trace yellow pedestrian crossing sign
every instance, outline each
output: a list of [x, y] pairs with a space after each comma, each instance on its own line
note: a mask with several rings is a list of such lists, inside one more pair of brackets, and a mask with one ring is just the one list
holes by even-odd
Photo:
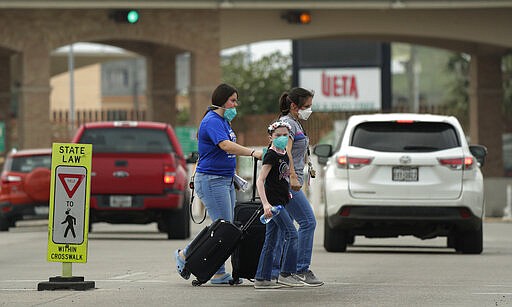
[[52, 147], [52, 161], [49, 216], [48, 228], [49, 228], [47, 260], [53, 262], [87, 262], [87, 240], [89, 220], [90, 182], [90, 175], [92, 156], [92, 144], [54, 143]]

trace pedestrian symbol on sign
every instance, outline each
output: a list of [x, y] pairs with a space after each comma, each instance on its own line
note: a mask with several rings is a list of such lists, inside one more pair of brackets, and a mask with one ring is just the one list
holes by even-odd
[[71, 215], [70, 214], [70, 209], [69, 209], [65, 211], [66, 217], [66, 218], [61, 224], [69, 223], [66, 229], [64, 234], [64, 238], [66, 238], [69, 230], [71, 230], [73, 237], [76, 238], [76, 235], [74, 229], [74, 225], [76, 225], [76, 218]]

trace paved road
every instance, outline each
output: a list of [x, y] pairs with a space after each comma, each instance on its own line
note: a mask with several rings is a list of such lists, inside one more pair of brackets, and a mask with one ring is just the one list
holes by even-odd
[[[163, 234], [156, 233], [154, 224], [138, 226], [95, 224], [95, 231], [90, 235], [88, 260], [87, 264], [73, 264], [73, 276], [82, 276], [96, 282], [96, 289], [85, 291], [37, 291], [37, 284], [53, 276], [61, 275], [61, 264], [46, 262], [47, 233], [45, 222], [26, 222], [9, 232], [0, 232], [0, 306], [241, 306], [293, 305], [300, 306], [512, 306], [512, 223], [498, 221], [486, 222], [484, 226], [484, 253], [480, 255], [462, 255], [446, 248], [444, 239], [422, 241], [414, 238], [386, 239], [368, 239], [357, 237], [354, 246], [349, 248], [347, 253], [326, 253], [322, 246], [323, 224], [319, 221], [315, 243], [312, 269], [327, 283], [323, 287], [298, 289], [255, 290], [250, 282], [235, 287], [206, 285], [194, 288], [176, 274], [171, 256], [173, 250], [184, 246], [187, 241], [168, 241]], [[197, 233], [203, 226], [194, 226], [193, 233]]]

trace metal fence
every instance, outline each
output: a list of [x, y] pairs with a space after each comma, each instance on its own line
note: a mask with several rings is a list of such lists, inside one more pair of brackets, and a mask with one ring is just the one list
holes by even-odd
[[[74, 126], [77, 127], [84, 123], [102, 121], [125, 120], [143, 121], [146, 120], [146, 111], [144, 110], [134, 111], [136, 110], [115, 110], [77, 110], [75, 113], [74, 122]], [[70, 112], [67, 110], [52, 111], [50, 120], [55, 124], [64, 124], [68, 125], [71, 123]]]
[[[53, 111], [51, 114], [51, 119], [54, 131], [54, 140], [64, 140], [68, 139], [75, 129], [84, 123], [100, 121], [123, 120], [134, 120], [141, 121], [148, 120], [146, 111], [122, 110], [80, 110], [76, 111], [74, 124], [71, 127], [70, 122], [69, 110]], [[237, 135], [237, 142], [244, 145], [263, 145], [268, 144], [269, 140], [266, 131], [269, 124], [277, 119], [278, 114], [258, 114], [256, 115], [246, 115], [236, 118], [233, 122], [233, 128]], [[301, 122], [303, 125], [310, 139], [310, 144], [316, 144], [330, 132], [333, 131], [334, 127], [336, 121], [348, 119], [352, 115], [374, 113], [377, 111], [348, 111], [346, 112], [313, 112], [309, 119]], [[451, 115], [458, 118], [467, 134], [469, 134], [469, 117], [467, 113], [454, 114], [451, 108], [444, 106], [433, 106], [421, 106], [418, 113], [422, 113], [446, 115]], [[396, 107], [389, 110], [381, 111], [383, 113], [405, 113], [412, 112], [408, 107]], [[506, 132], [512, 132], [512, 118], [508, 118], [503, 114], [503, 120]]]

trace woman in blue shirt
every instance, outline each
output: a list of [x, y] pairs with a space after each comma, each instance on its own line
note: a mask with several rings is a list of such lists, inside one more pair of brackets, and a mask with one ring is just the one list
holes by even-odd
[[[195, 190], [198, 196], [206, 207], [212, 220], [222, 219], [232, 221], [235, 202], [235, 190], [233, 180], [236, 167], [236, 156], [251, 156], [261, 160], [262, 151], [245, 147], [236, 143], [236, 136], [231, 127], [230, 123], [236, 115], [236, 106], [238, 106], [238, 92], [233, 86], [226, 84], [220, 84], [214, 91], [212, 95], [212, 104], [208, 108], [200, 124], [198, 132], [198, 144], [199, 158], [194, 181]], [[186, 280], [191, 275], [183, 273], [188, 246], [181, 250], [176, 250], [175, 255], [178, 273]], [[214, 284], [228, 284], [232, 277], [226, 270], [223, 264], [213, 277], [210, 282]]]

